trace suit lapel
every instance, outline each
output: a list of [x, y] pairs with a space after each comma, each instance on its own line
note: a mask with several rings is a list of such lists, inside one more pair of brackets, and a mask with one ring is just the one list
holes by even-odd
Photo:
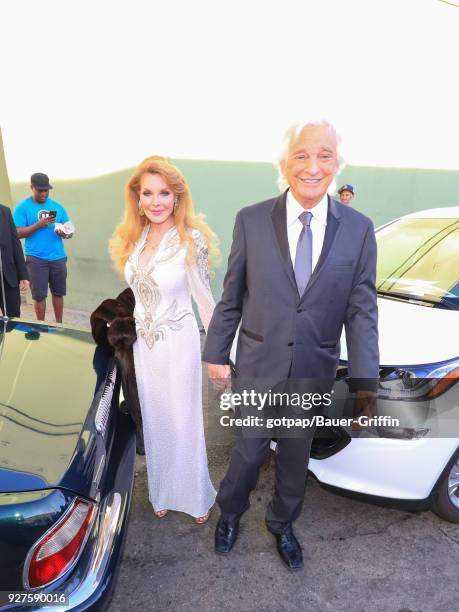
[[280, 197], [275, 200], [271, 213], [271, 218], [276, 242], [279, 250], [279, 254], [283, 264], [285, 271], [293, 286], [294, 290], [298, 293], [293, 266], [291, 260], [287, 232], [287, 223], [286, 204], [287, 190]]
[[[271, 216], [275, 239], [285, 271], [290, 280], [295, 291], [299, 296], [290, 253], [287, 232], [287, 224], [286, 203], [287, 191], [280, 196], [275, 201], [272, 208]], [[302, 296], [301, 301], [316, 281], [332, 248], [333, 243], [340, 225], [340, 217], [339, 210], [334, 199], [328, 196], [327, 226], [325, 232], [324, 241], [319, 259], [312, 275]]]
[[335, 201], [329, 196], [328, 197], [327, 225], [326, 227], [322, 249], [316, 266], [311, 276], [301, 299], [304, 299], [305, 294], [309, 291], [311, 287], [316, 281], [332, 248], [340, 223], [340, 216], [338, 208]]

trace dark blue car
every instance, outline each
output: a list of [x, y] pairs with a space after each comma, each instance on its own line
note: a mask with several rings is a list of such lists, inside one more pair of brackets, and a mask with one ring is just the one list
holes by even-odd
[[26, 591], [40, 601], [40, 605], [27, 603], [18, 596], [14, 602], [0, 604], [0, 609], [39, 609], [47, 597], [65, 596], [67, 610], [100, 609], [106, 603], [114, 583], [127, 525], [133, 487], [136, 447], [134, 425], [129, 415], [120, 408], [120, 378], [113, 355], [101, 347], [96, 347], [89, 332], [76, 327], [53, 326], [20, 320], [7, 320], [0, 317], [0, 590], [13, 594]]

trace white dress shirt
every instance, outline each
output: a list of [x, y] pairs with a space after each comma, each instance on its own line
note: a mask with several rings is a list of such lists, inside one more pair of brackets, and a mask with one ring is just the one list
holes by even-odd
[[286, 207], [287, 229], [287, 234], [291, 259], [293, 267], [295, 266], [295, 260], [297, 244], [303, 225], [299, 219], [299, 215], [304, 212], [308, 211], [312, 213], [311, 221], [310, 225], [312, 234], [312, 267], [311, 272], [313, 272], [319, 258], [323, 245], [327, 221], [328, 203], [327, 193], [319, 203], [310, 209], [306, 209], [301, 206], [292, 194], [290, 188], [287, 193]]

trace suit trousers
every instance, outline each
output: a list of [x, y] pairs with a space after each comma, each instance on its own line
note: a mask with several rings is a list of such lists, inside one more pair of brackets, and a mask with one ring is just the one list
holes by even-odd
[[6, 310], [8, 317], [20, 317], [20, 293], [19, 286], [11, 287], [5, 282], [4, 288], [5, 290], [5, 296], [3, 296], [2, 286], [0, 282], [0, 308], [5, 316], [4, 307], [4, 300], [6, 304]]
[[[299, 429], [295, 437], [285, 437], [288, 433], [278, 437], [275, 461], [275, 488], [273, 497], [268, 506], [265, 518], [268, 529], [273, 533], [288, 532], [291, 528], [291, 523], [297, 519], [301, 512], [305, 492], [307, 472], [311, 446], [315, 431], [315, 425]], [[236, 521], [250, 507], [249, 496], [257, 483], [260, 467], [266, 459], [270, 451], [271, 436], [261, 437], [246, 437], [239, 435], [233, 449], [228, 470], [220, 485], [216, 500], [221, 510], [222, 517], [230, 521]], [[311, 414], [288, 414], [297, 417], [311, 416], [322, 412], [322, 408], [313, 410]]]
[[[275, 488], [274, 495], [268, 506], [265, 519], [268, 529], [274, 533], [288, 532], [291, 527], [291, 523], [297, 519], [300, 514], [303, 504], [306, 482], [307, 469], [313, 433], [312, 428], [304, 438], [278, 438], [275, 466]], [[232, 521], [237, 520], [250, 507], [249, 496], [256, 485], [260, 467], [269, 454], [270, 438], [247, 438], [239, 437], [233, 450], [228, 471], [221, 483], [216, 500], [221, 510], [223, 518]]]

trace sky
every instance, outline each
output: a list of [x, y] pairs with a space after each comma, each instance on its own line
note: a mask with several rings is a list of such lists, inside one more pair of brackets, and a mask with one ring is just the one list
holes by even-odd
[[0, 51], [1, 63], [0, 122], [10, 180], [24, 180], [36, 171], [44, 171], [53, 179], [89, 177], [135, 165], [148, 155], [157, 154], [178, 158], [275, 162], [279, 151], [283, 132], [293, 121], [325, 117], [335, 124], [341, 134], [346, 162], [353, 165], [459, 169], [458, 89], [459, 8], [438, 0], [233, 0], [226, 2], [215, 0], [65, 0], [2, 0], [0, 7]]

